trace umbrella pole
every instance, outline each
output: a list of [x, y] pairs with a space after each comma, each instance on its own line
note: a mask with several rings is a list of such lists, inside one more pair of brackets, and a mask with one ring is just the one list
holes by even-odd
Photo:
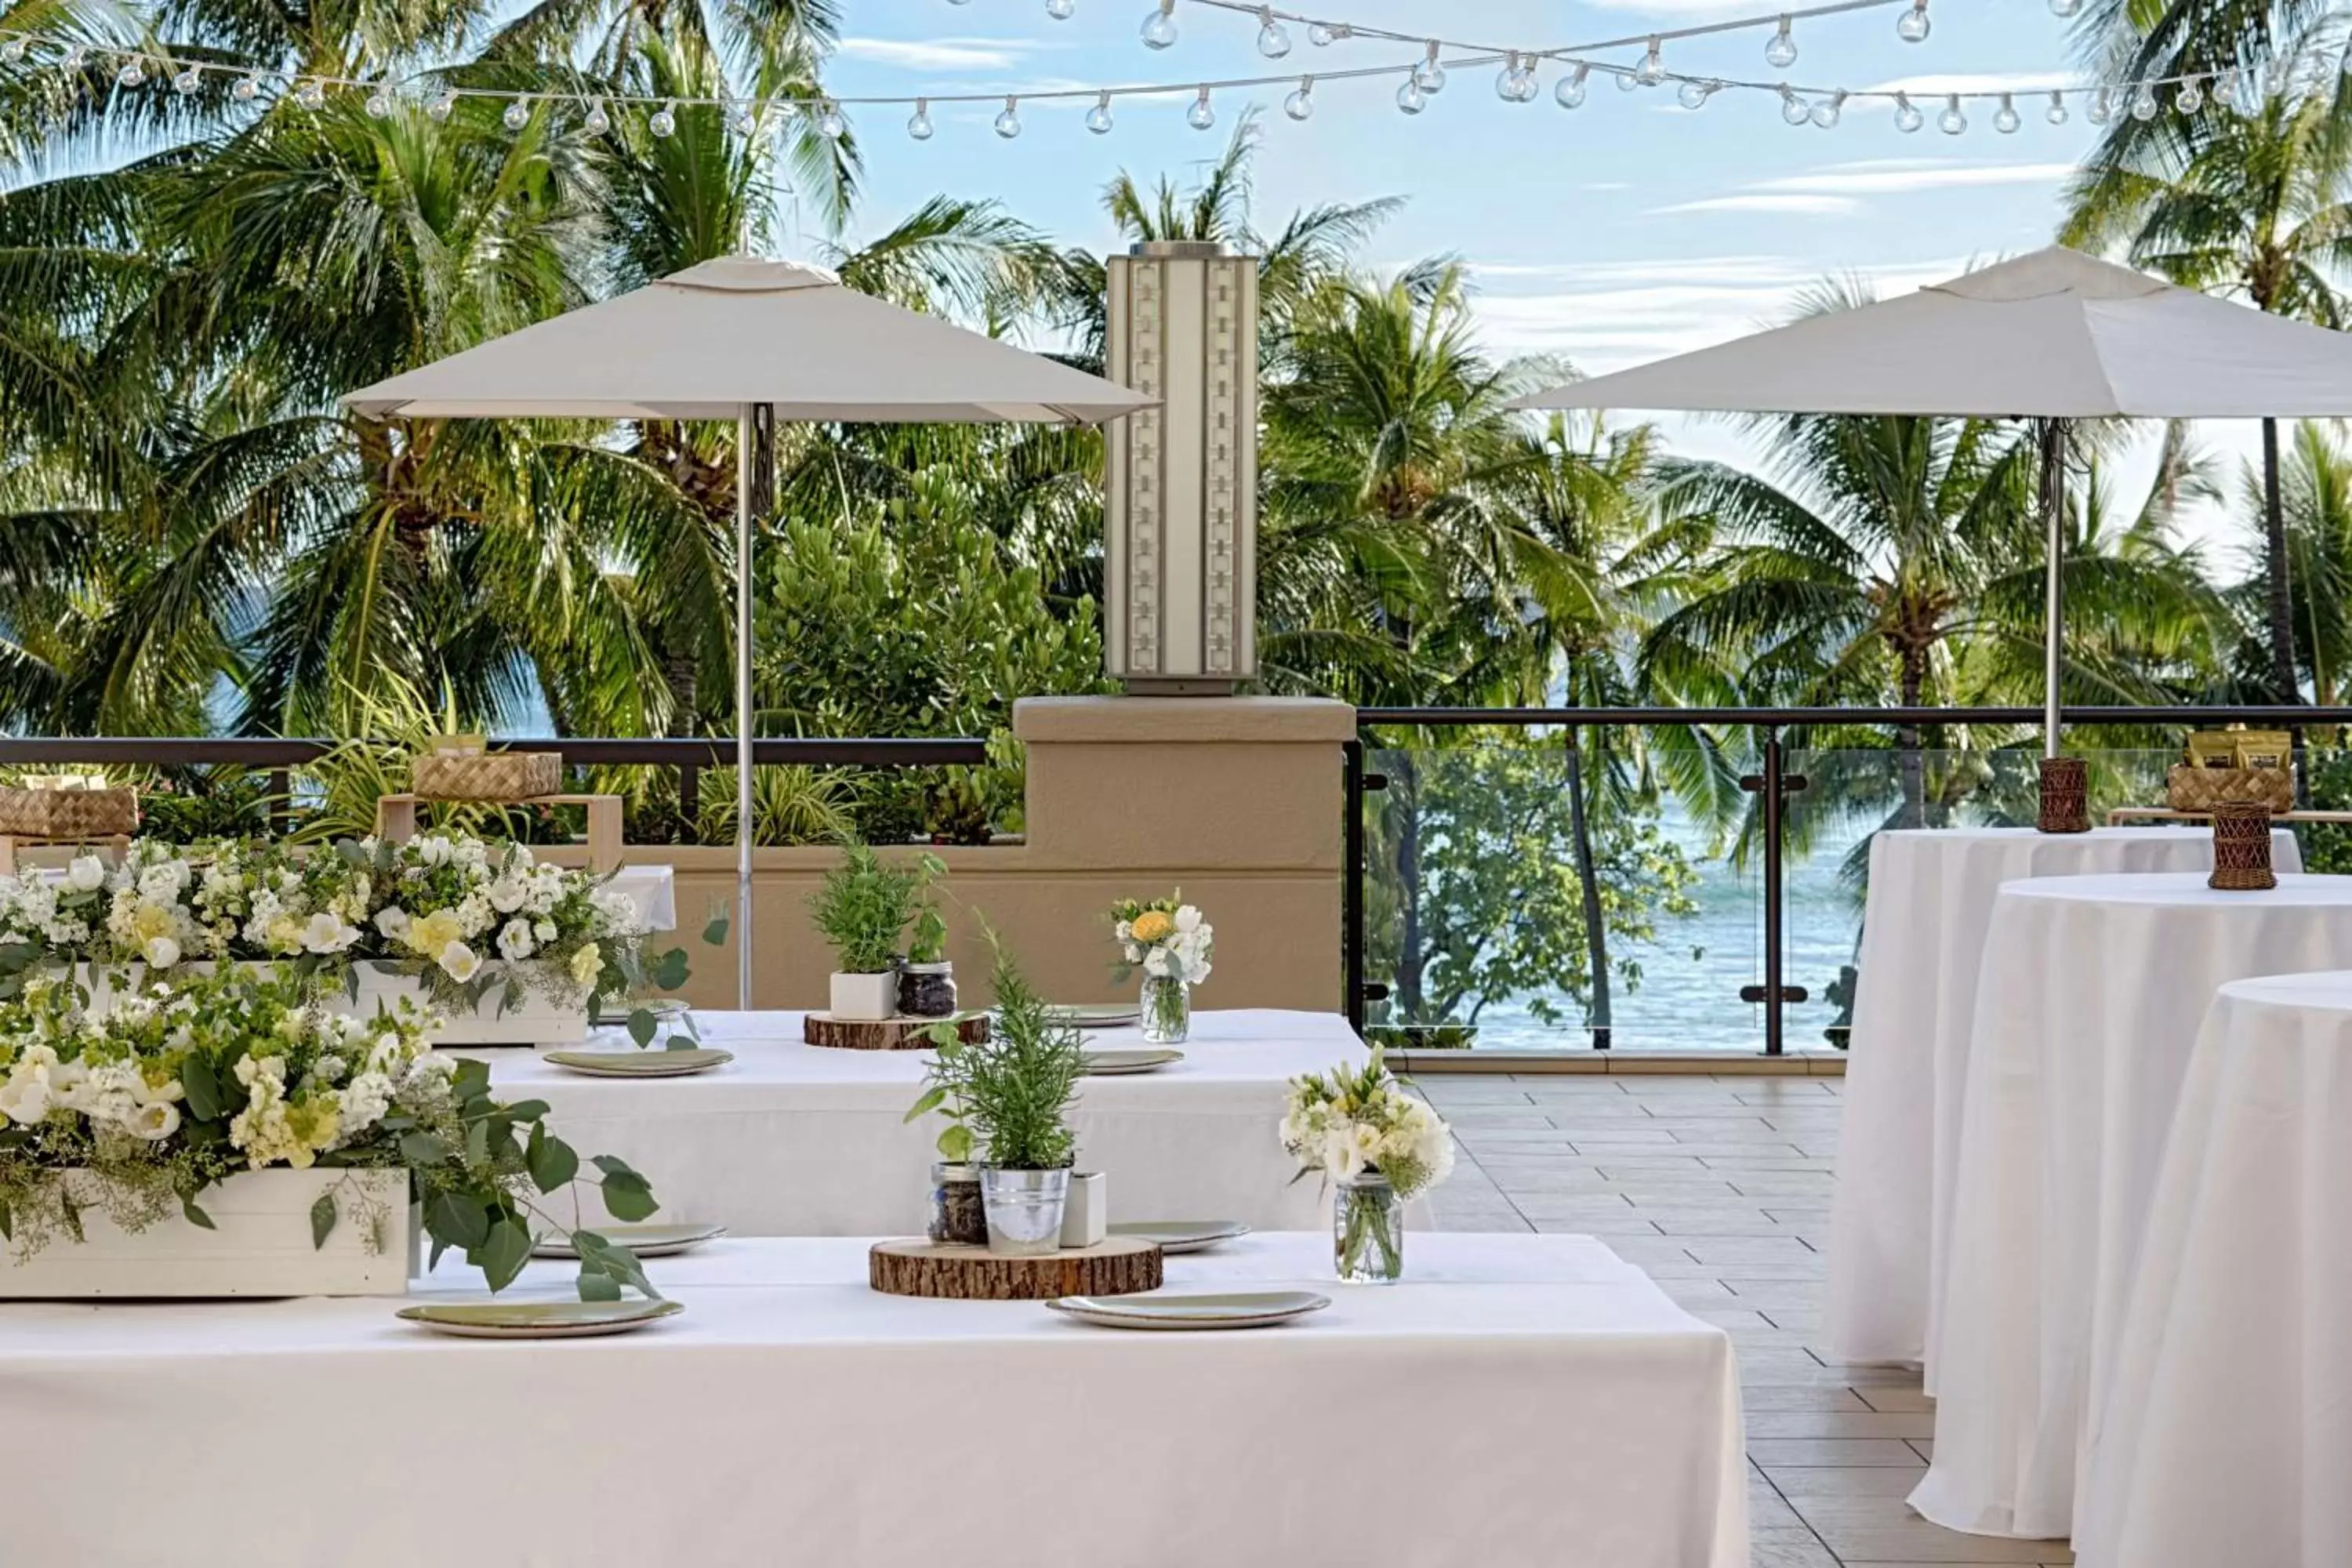
[[2070, 424], [2062, 418], [2039, 421], [2040, 470], [2040, 500], [2045, 529], [2044, 759], [2060, 755], [2061, 733], [2063, 521], [2063, 478]]
[[748, 1012], [752, 1006], [753, 969], [752, 891], [754, 826], [752, 663], [753, 528], [757, 508], [772, 497], [773, 411], [772, 405], [745, 405], [739, 416], [736, 615], [737, 801], [738, 879], [735, 918], [739, 960], [738, 1008]]

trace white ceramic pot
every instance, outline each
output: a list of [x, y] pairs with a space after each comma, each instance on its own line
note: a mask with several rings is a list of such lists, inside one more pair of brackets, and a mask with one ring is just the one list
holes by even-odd
[[1099, 1172], [1073, 1173], [1069, 1180], [1059, 1241], [1065, 1249], [1092, 1247], [1106, 1239], [1108, 1219], [1106, 1174]]
[[877, 973], [835, 973], [830, 976], [829, 1014], [833, 1018], [847, 1021], [882, 1021], [896, 1016], [898, 982], [898, 973], [894, 970]]

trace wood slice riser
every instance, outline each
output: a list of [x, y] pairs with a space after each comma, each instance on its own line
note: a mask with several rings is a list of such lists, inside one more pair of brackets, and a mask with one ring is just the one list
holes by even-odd
[[[882, 1021], [840, 1020], [817, 1011], [803, 1016], [803, 1039], [806, 1044], [823, 1047], [869, 1050], [929, 1049], [925, 1031], [947, 1020], [902, 1016]], [[982, 1014], [957, 1021], [957, 1038], [967, 1044], [977, 1044], [988, 1039], [988, 1018]]]
[[921, 1239], [879, 1242], [869, 1251], [869, 1284], [876, 1291], [904, 1296], [978, 1300], [1045, 1300], [1071, 1295], [1118, 1295], [1156, 1289], [1163, 1284], [1163, 1253], [1157, 1244], [1117, 1237], [1091, 1247], [1036, 1257], [998, 1256], [982, 1247], [931, 1243]]

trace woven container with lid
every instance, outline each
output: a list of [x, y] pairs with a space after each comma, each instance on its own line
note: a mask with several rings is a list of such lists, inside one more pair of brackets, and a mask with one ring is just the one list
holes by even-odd
[[2171, 766], [2168, 777], [2168, 803], [2172, 810], [2205, 814], [2222, 804], [2260, 805], [2276, 816], [2294, 808], [2293, 773], [2285, 768], [2203, 767], [2178, 764]]
[[414, 759], [414, 793], [422, 799], [438, 801], [504, 802], [523, 800], [557, 794], [562, 784], [562, 759], [558, 754], [504, 752], [429, 752]]
[[0, 835], [68, 840], [84, 840], [125, 836], [137, 831], [136, 791], [129, 788], [29, 788], [0, 787]]

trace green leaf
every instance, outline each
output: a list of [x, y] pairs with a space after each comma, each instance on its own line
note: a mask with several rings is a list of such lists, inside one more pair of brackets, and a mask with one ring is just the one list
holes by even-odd
[[691, 973], [687, 953], [683, 948], [671, 948], [662, 952], [655, 962], [652, 977], [655, 984], [664, 991], [676, 991], [685, 984]]
[[945, 1101], [947, 1091], [945, 1086], [934, 1086], [922, 1095], [907, 1112], [902, 1119], [902, 1124], [909, 1123], [936, 1110]]
[[199, 1122], [219, 1120], [223, 1109], [220, 1087], [209, 1062], [200, 1055], [192, 1052], [182, 1062], [180, 1076], [189, 1115]]
[[0, 1239], [14, 1241], [13, 1210], [5, 1201], [0, 1201]]
[[466, 1134], [466, 1162], [470, 1166], [479, 1167], [488, 1163], [489, 1127], [487, 1121], [475, 1121], [468, 1124]]
[[439, 1240], [469, 1251], [483, 1245], [490, 1230], [489, 1212], [480, 1202], [450, 1192], [436, 1194], [425, 1205], [425, 1220], [428, 1233]]
[[527, 991], [520, 978], [510, 979], [501, 993], [497, 1016], [503, 1016], [507, 1012], [521, 1010], [527, 1000]]
[[621, 1157], [607, 1155], [593, 1156], [591, 1163], [601, 1172], [607, 1175], [618, 1174], [634, 1176], [638, 1173]]
[[968, 1163], [971, 1156], [973, 1141], [971, 1130], [961, 1123], [954, 1123], [944, 1129], [937, 1141], [936, 1147], [942, 1158], [951, 1163]]
[[473, 1261], [482, 1268], [488, 1289], [493, 1294], [504, 1289], [518, 1277], [530, 1256], [531, 1242], [530, 1231], [520, 1219], [510, 1216], [493, 1226], [486, 1242], [471, 1255]]
[[404, 1159], [412, 1166], [429, 1166], [446, 1161], [451, 1152], [448, 1145], [437, 1136], [421, 1131], [413, 1131], [401, 1136], [399, 1149]]
[[548, 1114], [551, 1109], [549, 1103], [541, 1100], [527, 1100], [506, 1105], [503, 1114], [512, 1122], [535, 1122]]
[[626, 1022], [627, 1033], [640, 1049], [650, 1044], [658, 1027], [655, 1015], [648, 1009], [639, 1008], [630, 1014]]
[[660, 1294], [653, 1286], [636, 1256], [597, 1232], [584, 1229], [574, 1233], [572, 1239], [575, 1249], [585, 1262], [593, 1260], [597, 1268], [614, 1279], [634, 1287], [648, 1298], [658, 1299]]
[[650, 1218], [659, 1206], [646, 1178], [633, 1171], [616, 1173], [608, 1173], [601, 1184], [604, 1205], [615, 1219], [626, 1223], [639, 1222]]
[[339, 1210], [333, 1192], [321, 1193], [309, 1210], [314, 1250], [322, 1249], [325, 1242], [335, 1228], [339, 1219]]
[[715, 910], [701, 932], [701, 941], [708, 945], [716, 946], [723, 945], [728, 940], [730, 929], [730, 916], [724, 908]]
[[525, 1164], [536, 1187], [542, 1194], [551, 1193], [573, 1181], [579, 1170], [579, 1157], [568, 1143], [545, 1132], [543, 1124], [535, 1124], [525, 1149]]
[[619, 1301], [623, 1294], [621, 1282], [595, 1264], [583, 1258], [578, 1282], [579, 1298], [584, 1301]]

